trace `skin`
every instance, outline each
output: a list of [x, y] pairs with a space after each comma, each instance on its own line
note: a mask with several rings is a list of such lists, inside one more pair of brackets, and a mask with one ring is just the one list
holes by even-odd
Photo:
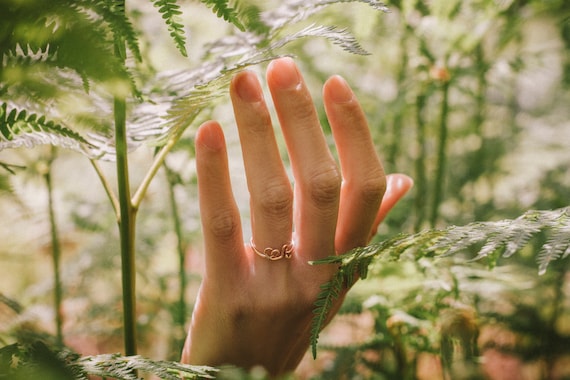
[[[260, 251], [267, 247], [278, 248], [293, 240], [295, 249], [291, 258], [272, 261], [256, 255], [242, 234], [240, 215], [233, 196], [229, 177], [226, 147], [221, 127], [215, 120], [204, 123], [196, 134], [196, 157], [205, 254], [205, 268], [182, 357], [182, 362], [199, 365], [214, 365], [231, 364], [246, 368], [261, 365], [274, 377], [293, 371], [301, 360], [309, 345], [312, 310], [321, 285], [329, 280], [336, 270], [335, 266], [309, 265], [309, 261], [344, 253], [353, 248], [366, 244], [388, 212], [412, 186], [412, 179], [400, 174], [386, 176], [375, 149], [364, 113], [350, 88], [340, 76], [332, 76], [323, 86], [323, 100], [338, 152], [340, 168], [329, 150], [310, 94], [297, 67], [291, 58], [282, 58], [269, 63], [266, 79], [287, 146], [295, 184], [291, 185], [277, 146], [270, 117], [258, 79], [252, 72], [242, 72], [232, 80], [230, 92], [239, 133], [251, 202], [253, 240]], [[333, 316], [344, 298], [344, 293], [337, 301], [329, 320]]]

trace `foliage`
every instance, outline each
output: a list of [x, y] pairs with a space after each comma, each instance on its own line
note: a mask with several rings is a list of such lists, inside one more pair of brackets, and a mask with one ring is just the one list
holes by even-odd
[[205, 378], [213, 378], [217, 370], [209, 367], [184, 365], [176, 362], [155, 361], [137, 356], [126, 357], [116, 354], [108, 354], [93, 356], [82, 356], [66, 350], [55, 350], [39, 340], [28, 345], [16, 344], [9, 345], [0, 349], [0, 376], [15, 380], [24, 379], [35, 379], [39, 378], [63, 380], [87, 380], [94, 376], [119, 380], [134, 380], [139, 379], [135, 371], [139, 371], [157, 376], [161, 379], [170, 380]]
[[167, 25], [173, 41], [177, 48], [183, 56], [187, 57], [186, 42], [186, 38], [184, 32], [184, 25], [175, 19], [181, 14], [180, 7], [175, 0], [157, 0], [153, 2], [154, 6], [158, 8], [159, 12]]
[[323, 285], [315, 305], [315, 315], [313, 321], [311, 343], [314, 357], [315, 356], [319, 333], [324, 327], [324, 323], [332, 305], [332, 301], [338, 297], [343, 285], [347, 286], [354, 283], [356, 274], [360, 279], [365, 279], [370, 269], [391, 261], [420, 261], [426, 258], [436, 259], [464, 253], [468, 248], [478, 244], [483, 244], [471, 262], [487, 258], [490, 267], [495, 266], [499, 257], [509, 258], [524, 248], [532, 237], [540, 232], [550, 235], [537, 257], [540, 274], [544, 274], [549, 264], [553, 261], [559, 259], [563, 260], [570, 256], [570, 243], [568, 231], [570, 227], [570, 207], [552, 211], [530, 211], [516, 219], [493, 222], [477, 222], [464, 226], [452, 226], [442, 230], [428, 230], [415, 234], [402, 234], [382, 242], [353, 250], [348, 253], [313, 262], [317, 264], [336, 264], [340, 266], [338, 272], [331, 281]]
[[89, 145], [88, 141], [78, 133], [51, 121], [47, 121], [44, 115], [39, 117], [36, 113], [28, 114], [25, 110], [19, 111], [15, 108], [9, 109], [7, 103], [3, 103], [0, 107], [0, 149], [18, 148], [22, 146], [28, 147], [32, 147], [36, 145], [47, 144], [75, 150], [80, 152], [85, 150]]
[[[469, 364], [463, 370], [477, 377], [484, 349], [497, 349], [547, 366], [544, 377], [552, 373], [557, 355], [567, 354], [568, 334], [561, 330], [569, 314], [567, 302], [569, 161], [563, 137], [567, 136], [569, 67], [568, 7], [564, 1], [392, 1], [388, 7], [375, 0], [326, 0], [267, 2], [201, 0], [187, 13], [184, 2], [171, 0], [141, 2], [113, 0], [3, 0], [0, 21], [0, 145], [2, 151], [0, 181], [6, 242], [0, 256], [11, 268], [15, 260], [23, 264], [13, 284], [25, 283], [24, 303], [43, 305], [57, 287], [58, 275], [47, 281], [43, 253], [61, 245], [65, 302], [55, 305], [54, 316], [66, 316], [66, 340], [78, 335], [100, 340], [103, 353], [120, 350], [112, 338], [120, 334], [120, 298], [112, 289], [119, 287], [116, 223], [146, 205], [136, 224], [139, 292], [136, 326], [146, 355], [167, 339], [169, 359], [177, 360], [187, 318], [184, 300], [195, 291], [197, 274], [186, 275], [186, 254], [199, 241], [194, 174], [191, 170], [193, 127], [201, 118], [220, 111], [231, 76], [243, 69], [257, 67], [276, 57], [290, 54], [300, 57], [309, 86], [336, 71], [350, 77], [365, 108], [387, 170], [413, 174], [416, 192], [391, 213], [371, 245], [319, 263], [341, 266], [336, 277], [322, 287], [312, 326], [312, 348], [335, 353], [333, 363], [319, 368], [319, 378], [416, 378], [422, 352], [436, 356], [449, 373], [457, 363]], [[56, 365], [54, 376], [132, 378], [135, 369], [167, 378], [180, 370], [192, 375], [216, 375], [208, 369], [189, 368], [170, 362], [109, 354], [82, 357], [59, 346], [22, 339], [22, 332], [30, 333], [32, 313], [0, 297], [17, 316], [7, 319], [0, 334], [0, 369], [28, 377], [46, 357]], [[333, 332], [320, 334], [332, 301], [354, 282], [340, 313], [348, 317], [373, 319], [368, 338], [341, 344], [331, 343]], [[144, 19], [162, 18], [167, 39], [184, 59], [184, 68], [174, 72], [155, 69], [151, 49], [162, 44]], [[195, 45], [189, 50], [187, 29], [198, 23], [200, 6], [226, 22], [223, 36], [205, 45], [202, 57]], [[109, 207], [91, 187], [79, 194], [85, 174], [76, 153], [90, 159], [116, 214], [101, 213]], [[513, 349], [491, 340], [473, 344], [475, 332], [497, 324], [521, 337]], [[135, 164], [131, 173], [115, 174], [119, 186], [134, 187], [132, 196], [117, 198], [106, 164], [120, 157]], [[124, 100], [124, 146], [117, 143], [117, 100]], [[160, 273], [162, 262], [173, 251], [179, 251], [179, 268]], [[172, 210], [165, 211], [163, 191], [167, 187]], [[43, 149], [42, 145], [66, 148], [68, 152]], [[336, 47], [360, 56], [342, 57]], [[37, 200], [48, 192], [49, 208]], [[539, 38], [545, 24], [551, 39]], [[316, 36], [335, 46], [316, 44]], [[34, 177], [56, 180], [38, 184]], [[530, 45], [536, 35], [544, 45]], [[329, 133], [325, 115], [321, 116], [325, 132]], [[150, 151], [141, 162], [133, 158]], [[344, 3], [362, 3], [362, 9]], [[57, 178], [58, 168], [68, 173]], [[201, 38], [210, 32], [198, 29]]]

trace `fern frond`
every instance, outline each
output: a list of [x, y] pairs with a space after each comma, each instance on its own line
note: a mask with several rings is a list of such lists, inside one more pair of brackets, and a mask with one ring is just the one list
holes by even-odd
[[[345, 30], [329, 27], [312, 25], [292, 33], [281, 33], [283, 25], [289, 26], [304, 19], [314, 13], [310, 6], [296, 2], [293, 7], [290, 2], [280, 5], [276, 11], [262, 14], [260, 18], [266, 25], [272, 14], [278, 14], [282, 23], [273, 23], [269, 31], [264, 35], [249, 33], [241, 33], [223, 38], [210, 45], [207, 54], [210, 59], [195, 69], [171, 74], [158, 76], [154, 82], [150, 84], [147, 93], [150, 101], [143, 104], [135, 104], [129, 119], [128, 139], [133, 149], [143, 143], [159, 146], [178, 138], [203, 110], [212, 108], [226, 91], [232, 77], [238, 72], [250, 66], [257, 65], [282, 56], [279, 51], [288, 44], [307, 37], [322, 37], [352, 53], [367, 54], [352, 35]], [[98, 154], [108, 159], [112, 159], [114, 155], [114, 144], [110, 137], [100, 136], [91, 140], [97, 147]], [[308, 3], [323, 6], [351, 1], [322, 0]], [[380, 3], [375, 1], [353, 0], [356, 2], [365, 3], [378, 8]], [[296, 10], [308, 8], [306, 12], [290, 12], [291, 9]], [[229, 8], [228, 2], [214, 2], [211, 5], [224, 3]]]
[[452, 226], [442, 230], [426, 230], [416, 234], [400, 234], [386, 241], [354, 249], [343, 255], [329, 257], [310, 264], [340, 264], [339, 272], [328, 283], [323, 285], [314, 309], [315, 315], [311, 330], [311, 343], [314, 356], [319, 333], [334, 299], [338, 296], [341, 284], [352, 284], [355, 273], [360, 273], [361, 278], [365, 277], [367, 269], [372, 265], [395, 261], [418, 261], [427, 257], [441, 258], [458, 254], [477, 243], [485, 243], [475, 257], [469, 261], [479, 260], [501, 249], [503, 257], [509, 257], [526, 246], [532, 237], [540, 232], [547, 233], [549, 237], [537, 256], [538, 272], [543, 275], [551, 261], [567, 258], [570, 254], [570, 206], [562, 209], [542, 211], [530, 210], [516, 219], [490, 222], [476, 222], [463, 226]]
[[177, 49], [184, 57], [188, 56], [186, 48], [186, 36], [184, 30], [184, 26], [180, 21], [180, 16], [182, 12], [179, 5], [177, 4], [177, 0], [152, 0], [153, 4], [158, 10], [167, 25], [170, 35]]
[[217, 370], [211, 367], [186, 365], [176, 362], [151, 360], [140, 356], [121, 356], [117, 354], [105, 354], [94, 356], [87, 356], [79, 359], [75, 364], [79, 366], [83, 371], [89, 375], [99, 376], [105, 378], [111, 378], [119, 380], [135, 380], [139, 378], [134, 375], [134, 371], [140, 371], [154, 375], [161, 379], [168, 380], [172, 380], [204, 378], [213, 378]]
[[270, 27], [262, 20], [260, 8], [254, 5], [249, 5], [239, 11], [239, 12], [244, 25], [247, 31], [257, 34], [266, 34], [270, 31]]
[[100, 22], [108, 25], [108, 27], [113, 33], [115, 42], [119, 38], [123, 39], [136, 60], [140, 62], [142, 60], [137, 33], [133, 25], [127, 16], [125, 10], [119, 7], [120, 3], [114, 2], [112, 6], [109, 6], [109, 2], [105, 0], [97, 0], [95, 1], [82, 3], [79, 11], [92, 11], [99, 15], [101, 18]]
[[16, 108], [9, 108], [7, 103], [0, 104], [0, 150], [9, 148], [26, 147], [30, 148], [39, 145], [51, 144], [52, 145], [70, 149], [83, 153], [90, 144], [83, 136], [76, 132], [52, 121], [46, 120], [46, 116], [39, 116], [35, 113], [29, 113], [25, 110], [18, 111]]
[[310, 341], [313, 358], [316, 358], [318, 341], [320, 332], [325, 326], [329, 318], [329, 313], [334, 303], [334, 301], [338, 299], [345, 283], [344, 280], [344, 274], [342, 270], [339, 270], [335, 276], [328, 282], [322, 285], [321, 286], [321, 291], [319, 294], [315, 303], [314, 315], [312, 321], [311, 328]]
[[[113, 28], [118, 29], [117, 33], [123, 33], [135, 55], [139, 54], [133, 29], [125, 17], [119, 17], [117, 13], [110, 13], [108, 2], [91, 0], [54, 0], [49, 2], [31, 0], [24, 2], [14, 2], [0, 13], [0, 23], [6, 37], [0, 42], [0, 59], [4, 68], [14, 66], [27, 73], [26, 81], [10, 83], [10, 77], [1, 78], [7, 81], [8, 87], [16, 85], [20, 87], [30, 86], [49, 87], [47, 78], [57, 71], [75, 73], [83, 81], [85, 89], [89, 90], [89, 82], [94, 81], [115, 84], [126, 80], [134, 88], [134, 82], [130, 77], [128, 71], [121, 61], [113, 53]], [[28, 30], [25, 34], [16, 32], [22, 29]], [[51, 89], [56, 92], [60, 88], [56, 87]], [[18, 60], [26, 56], [29, 60]], [[44, 75], [48, 69], [50, 75]], [[35, 69], [29, 70], [33, 65]]]
[[274, 33], [287, 26], [298, 22], [304, 20], [322, 10], [322, 8], [335, 4], [344, 3], [362, 3], [367, 5], [378, 11], [386, 12], [389, 10], [384, 3], [374, 0], [308, 0], [306, 1], [294, 1], [286, 2], [281, 6], [272, 11], [266, 13], [262, 16], [262, 20], [268, 25], [269, 25]]
[[28, 342], [21, 342], [0, 348], [0, 375], [6, 378], [27, 379], [37, 379], [47, 371], [55, 378], [66, 380], [88, 380], [94, 376], [118, 380], [138, 380], [137, 371], [153, 375], [157, 378], [165, 380], [196, 379], [212, 378], [219, 371], [213, 367], [187, 365], [176, 362], [153, 360], [138, 356], [122, 356], [118, 354], [106, 354], [82, 357], [66, 348], [57, 347], [45, 339], [36, 337], [36, 339]]
[[212, 9], [212, 10], [217, 16], [217, 17], [221, 18], [237, 27], [240, 31], [245, 31], [245, 27], [240, 20], [240, 16], [237, 7], [232, 7], [230, 4], [230, 0], [199, 0], [204, 4]]
[[339, 46], [344, 50], [350, 53], [360, 55], [370, 55], [367, 51], [361, 47], [356, 38], [345, 29], [339, 29], [333, 26], [323, 26], [311, 25], [298, 32], [295, 33], [288, 37], [284, 38], [273, 45], [273, 48], [279, 48], [295, 40], [310, 37], [319, 37], [327, 39], [334, 44]]
[[553, 261], [562, 258], [566, 258], [570, 253], [570, 209], [567, 209], [559, 215], [556, 219], [552, 221], [549, 227], [552, 231], [549, 236], [546, 242], [542, 247], [538, 255], [539, 273], [545, 273], [549, 264]]

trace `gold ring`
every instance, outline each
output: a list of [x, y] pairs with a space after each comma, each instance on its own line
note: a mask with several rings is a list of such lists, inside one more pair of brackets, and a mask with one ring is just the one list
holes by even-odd
[[281, 249], [277, 249], [269, 247], [264, 249], [263, 251], [259, 251], [254, 244], [253, 237], [251, 237], [250, 241], [250, 245], [254, 252], [258, 255], [264, 258], [272, 261], [279, 260], [283, 258], [290, 259], [292, 255], [294, 248], [292, 243], [288, 243], [283, 245]]

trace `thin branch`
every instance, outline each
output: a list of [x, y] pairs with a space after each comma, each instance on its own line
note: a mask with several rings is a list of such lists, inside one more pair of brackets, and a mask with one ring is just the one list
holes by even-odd
[[179, 139], [181, 134], [177, 133], [170, 138], [167, 142], [159, 151], [141, 183], [137, 189], [131, 201], [132, 207], [138, 209], [147, 191], [150, 184], [163, 164], [166, 157], [170, 151], [174, 146]]
[[120, 211], [119, 200], [114, 192], [110, 183], [101, 169], [97, 161], [92, 158], [90, 161], [97, 174], [110, 201], [113, 209], [116, 216], [117, 221], [121, 220], [120, 219]]

